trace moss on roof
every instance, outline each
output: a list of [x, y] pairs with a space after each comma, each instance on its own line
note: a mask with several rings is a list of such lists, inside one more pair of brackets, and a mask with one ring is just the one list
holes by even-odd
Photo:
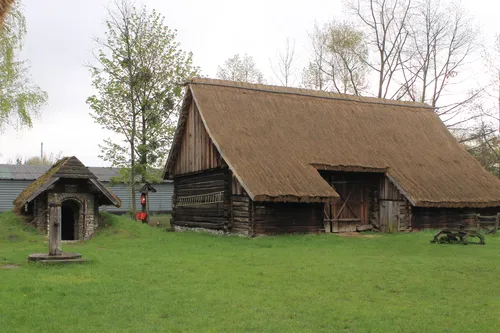
[[13, 202], [14, 206], [13, 210], [18, 213], [22, 212], [23, 206], [45, 191], [54, 181], [60, 178], [69, 179], [91, 179], [99, 191], [115, 206], [120, 207], [121, 205], [121, 201], [113, 192], [108, 189], [97, 180], [97, 177], [74, 156], [70, 157], [65, 157], [56, 162], [53, 166], [24, 189], [16, 198]]

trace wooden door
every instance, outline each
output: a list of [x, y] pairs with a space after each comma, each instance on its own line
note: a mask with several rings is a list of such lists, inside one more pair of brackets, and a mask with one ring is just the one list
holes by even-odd
[[380, 226], [382, 232], [389, 232], [391, 233], [398, 232], [399, 228], [400, 214], [400, 201], [385, 200], [381, 200], [380, 215]]
[[329, 183], [333, 186], [340, 197], [337, 201], [325, 203], [324, 217], [325, 225], [325, 232], [343, 232], [356, 231], [356, 226], [362, 224], [366, 224], [368, 219], [368, 204], [364, 202], [367, 197], [367, 188], [363, 182], [355, 181], [332, 181]]

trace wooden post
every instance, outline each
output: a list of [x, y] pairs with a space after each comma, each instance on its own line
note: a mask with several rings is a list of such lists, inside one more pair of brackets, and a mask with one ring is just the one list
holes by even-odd
[[[141, 211], [146, 214], [146, 220], [141, 221], [144, 223], [148, 223], [150, 219], [149, 216], [149, 201], [148, 196], [149, 192], [156, 192], [156, 189], [146, 182], [142, 187], [140, 191], [141, 193], [141, 205], [142, 209]], [[145, 199], [145, 203], [142, 202], [142, 197], [143, 195]]]
[[146, 219], [141, 222], [143, 223], [147, 223], [149, 222], [148, 205], [148, 189], [146, 186], [145, 190], [142, 191], [141, 195], [145, 197], [145, 203], [141, 202], [142, 212], [146, 214]]
[[62, 253], [61, 246], [61, 204], [54, 204], [50, 203], [49, 206], [49, 255], [59, 255]]

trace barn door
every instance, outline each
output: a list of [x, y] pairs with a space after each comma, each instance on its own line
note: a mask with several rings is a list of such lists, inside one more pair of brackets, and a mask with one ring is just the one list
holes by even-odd
[[358, 181], [343, 181], [331, 181], [331, 185], [333, 186], [340, 197], [337, 201], [326, 203], [324, 212], [325, 230], [327, 232], [343, 232], [356, 231], [356, 225], [364, 224], [369, 212], [365, 210], [369, 207], [363, 203], [364, 201], [366, 189], [363, 183]]

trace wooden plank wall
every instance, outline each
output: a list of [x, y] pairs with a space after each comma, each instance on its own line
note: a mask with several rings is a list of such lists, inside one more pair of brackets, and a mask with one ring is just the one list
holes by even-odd
[[380, 205], [379, 209], [380, 219], [380, 230], [383, 232], [394, 232], [411, 230], [411, 226], [412, 206], [391, 181], [386, 176], [381, 180], [379, 198]]
[[202, 121], [202, 120], [195, 103], [192, 103], [189, 110], [181, 143], [179, 152], [173, 170], [174, 176], [203, 170], [216, 168], [222, 166], [222, 160], [220, 155], [209, 136]]
[[440, 229], [448, 227], [455, 227], [459, 224], [465, 224], [470, 226], [474, 226], [474, 214], [478, 213], [484, 215], [494, 215], [498, 212], [500, 212], [500, 207], [494, 208], [480, 209], [464, 208], [466, 209], [450, 208], [431, 208], [413, 207], [413, 215], [412, 224], [414, 230], [431, 229]]
[[[230, 211], [231, 189], [229, 170], [226, 168], [219, 168], [193, 174], [174, 177], [174, 190], [172, 220], [174, 225], [192, 227], [215, 229], [228, 229], [230, 218]], [[207, 204], [192, 206], [177, 206], [176, 203], [180, 197], [207, 194], [224, 190], [224, 202]]]
[[247, 195], [246, 191], [244, 189], [236, 177], [235, 177], [233, 173], [231, 176], [232, 178], [231, 182], [232, 186], [232, 194], [235, 195]]
[[250, 198], [246, 195], [232, 195], [231, 208], [231, 218], [232, 222], [231, 224], [230, 231], [234, 233], [238, 233], [246, 235], [253, 235], [252, 214], [252, 202]]
[[270, 203], [254, 202], [253, 216], [254, 226], [254, 234], [271, 234], [294, 233], [317, 233], [324, 232], [323, 221], [323, 213], [324, 203]]

